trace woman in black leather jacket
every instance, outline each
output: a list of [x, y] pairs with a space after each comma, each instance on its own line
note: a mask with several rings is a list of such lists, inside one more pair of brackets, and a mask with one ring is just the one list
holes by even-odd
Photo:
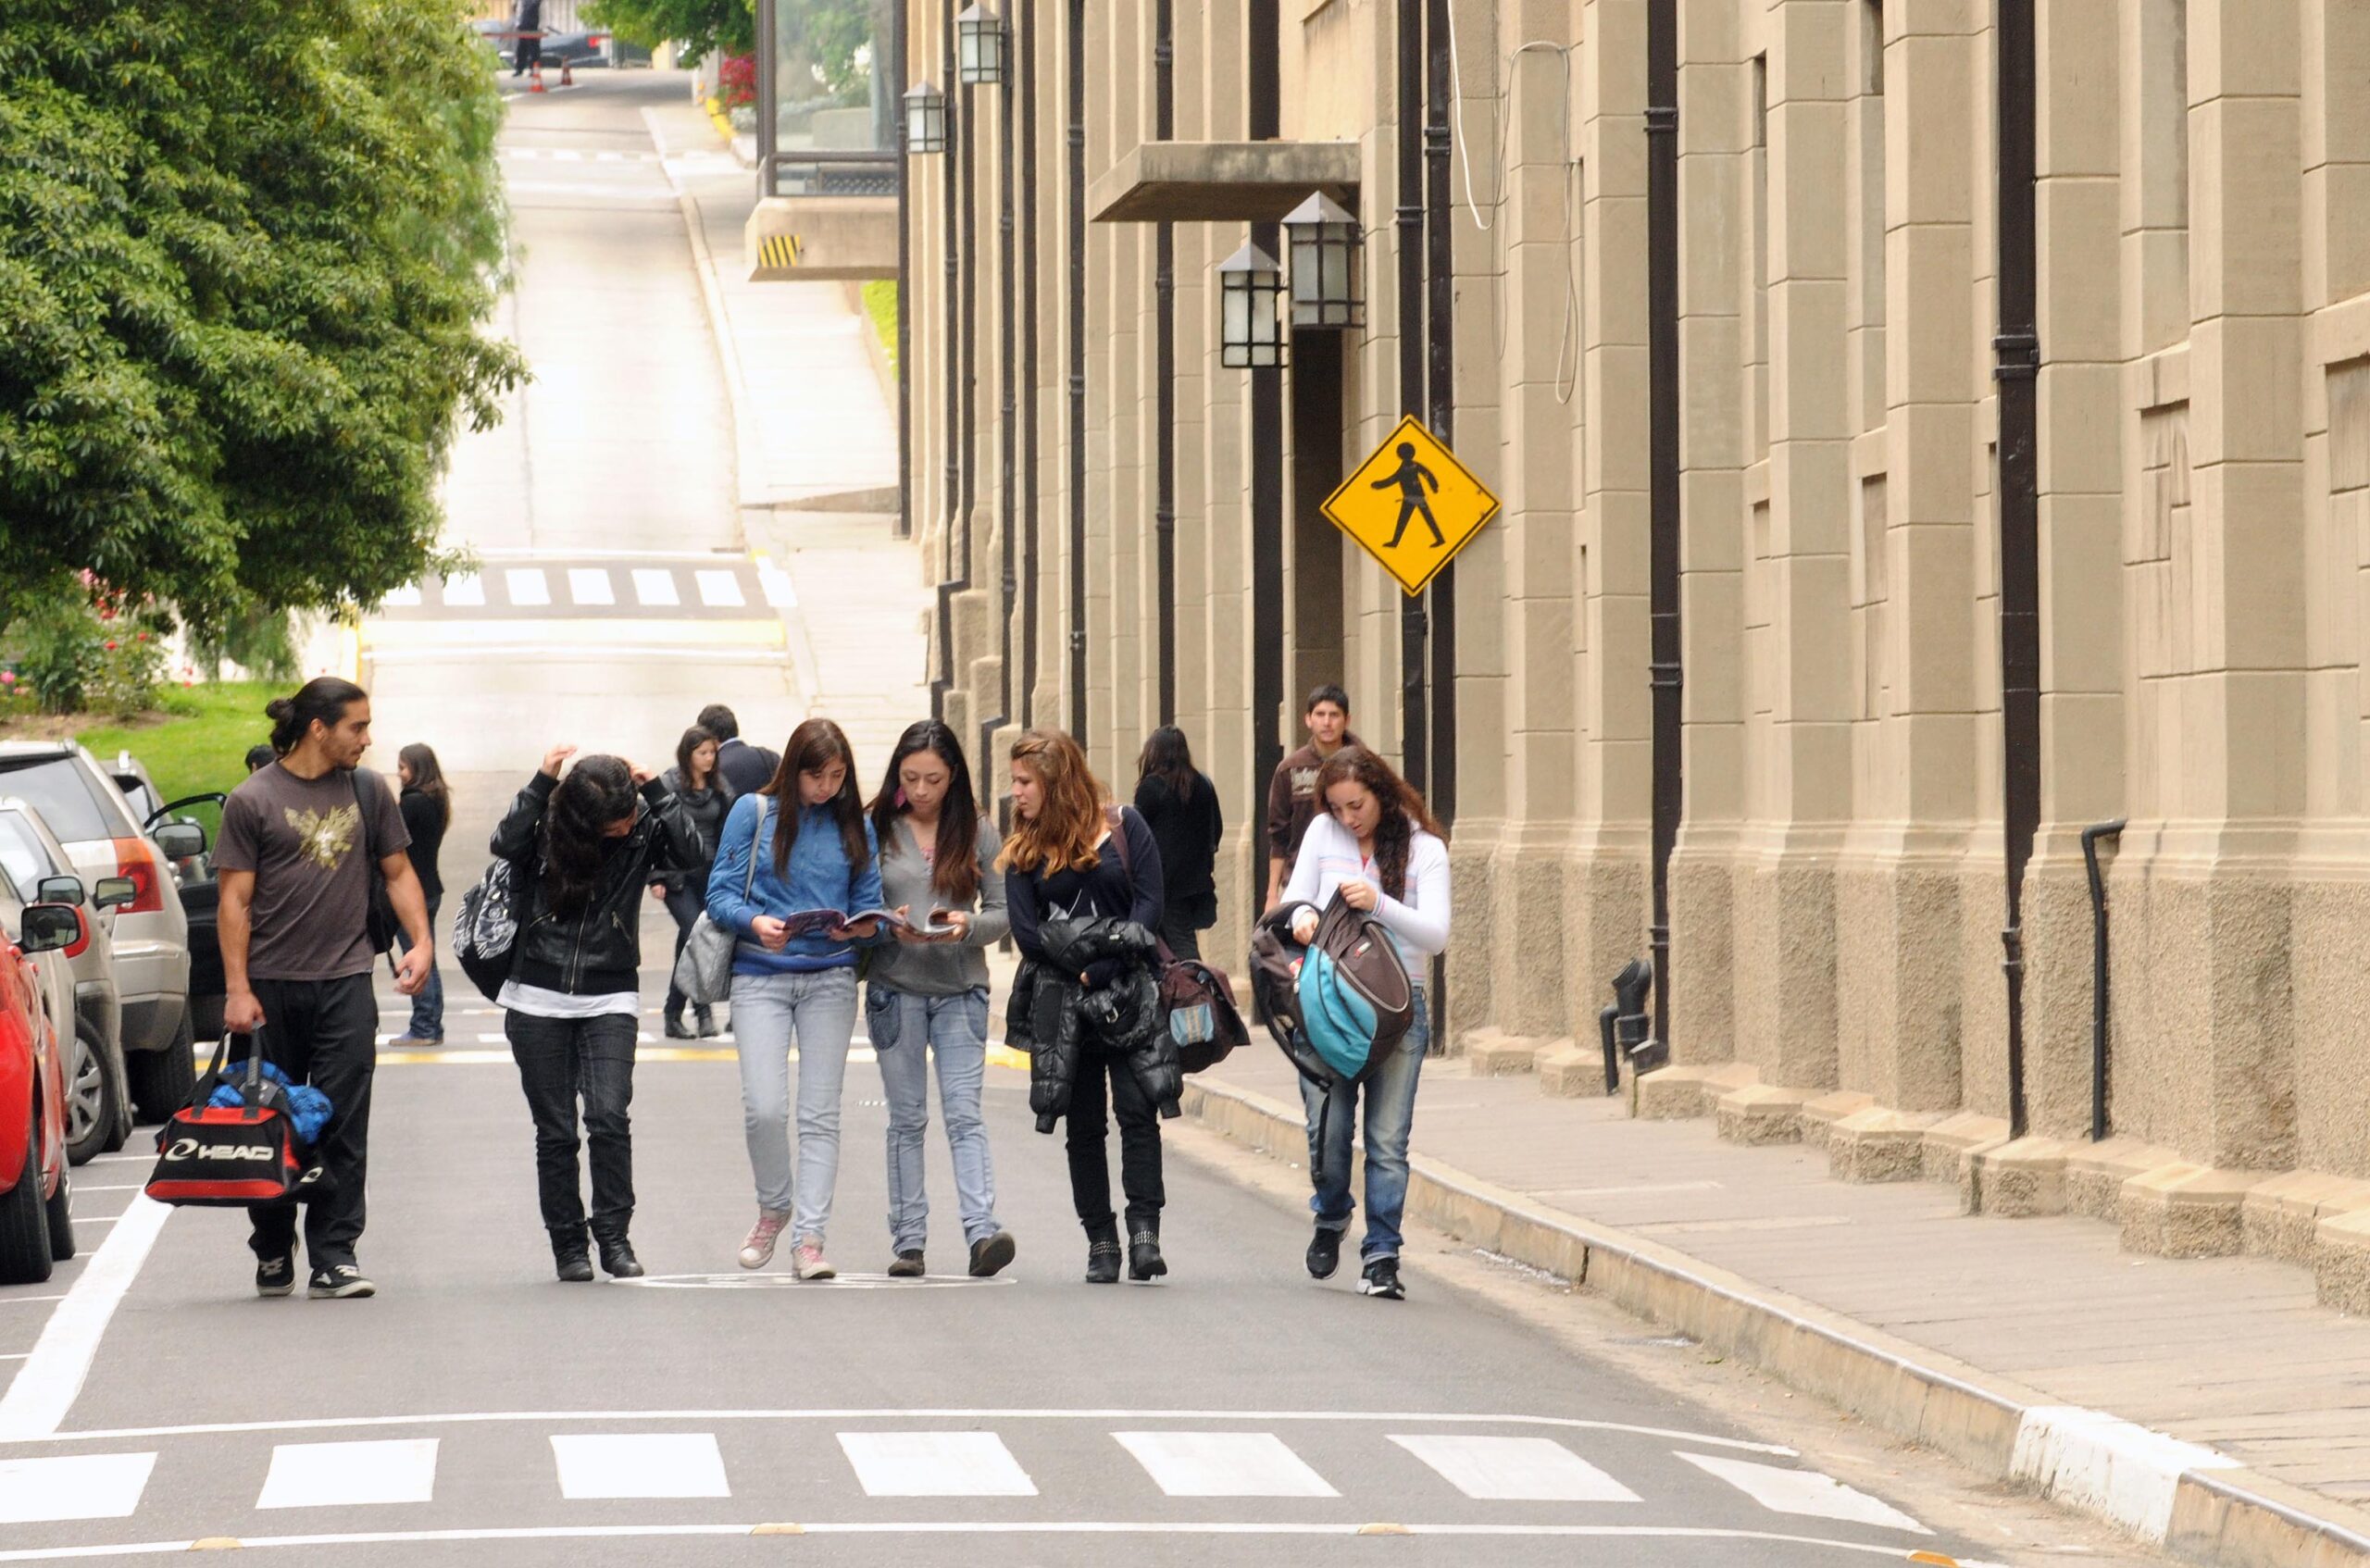
[[641, 897], [653, 871], [696, 865], [703, 855], [699, 837], [666, 784], [614, 755], [586, 755], [562, 780], [559, 770], [576, 748], [551, 750], [495, 831], [491, 852], [518, 867], [513, 967], [497, 998], [534, 1125], [541, 1207], [561, 1281], [584, 1282], [593, 1279], [579, 1174], [579, 1101], [591, 1148], [592, 1202], [588, 1225], [604, 1269], [618, 1278], [643, 1275], [627, 1237], [633, 1208], [629, 1114], [638, 1028]]

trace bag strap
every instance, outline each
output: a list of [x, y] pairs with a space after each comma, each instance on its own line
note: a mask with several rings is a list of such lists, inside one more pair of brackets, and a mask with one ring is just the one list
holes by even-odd
[[356, 802], [364, 840], [364, 846], [371, 867], [375, 870], [380, 858], [376, 847], [376, 836], [372, 829], [371, 814], [359, 783], [361, 770], [358, 766], [349, 771], [349, 783]]
[[[1104, 808], [1104, 817], [1116, 844], [1122, 871], [1129, 883], [1132, 899], [1134, 885], [1133, 866], [1125, 817], [1126, 808], [1116, 804], [1106, 804]], [[1153, 933], [1159, 963], [1163, 969], [1176, 961], [1164, 937], [1156, 928]]]
[[754, 882], [759, 852], [762, 845], [766, 819], [771, 798], [761, 792], [756, 797], [757, 802], [756, 821], [753, 835], [748, 870], [744, 882], [743, 902], [752, 901], [754, 894]]

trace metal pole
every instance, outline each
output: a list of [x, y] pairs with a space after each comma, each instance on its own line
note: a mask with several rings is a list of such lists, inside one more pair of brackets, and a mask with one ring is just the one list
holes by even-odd
[[[1450, 0], [1427, 0], [1425, 158], [1426, 162], [1427, 399], [1428, 426], [1443, 443], [1453, 444], [1456, 400], [1453, 380], [1453, 240], [1450, 169], [1453, 61], [1450, 47]], [[1428, 589], [1432, 622], [1430, 650], [1431, 756], [1428, 801], [1438, 820], [1453, 829], [1456, 805], [1456, 607], [1454, 566], [1453, 562], [1436, 573]], [[1429, 966], [1434, 1052], [1444, 1053], [1448, 1045], [1449, 998], [1446, 961], [1435, 956]]]
[[998, 294], [1000, 404], [998, 501], [999, 578], [997, 597], [1000, 699], [995, 713], [979, 720], [979, 756], [988, 759], [992, 737], [1014, 711], [1014, 616], [1017, 589], [1018, 355], [1016, 302], [1019, 286], [1017, 266], [1016, 159], [1017, 99], [1010, 38], [1006, 38], [1006, 77], [999, 91], [999, 291]]
[[1088, 722], [1087, 582], [1085, 561], [1087, 487], [1087, 306], [1085, 53], [1086, 0], [1069, 0], [1066, 28], [1068, 140], [1069, 369], [1068, 640], [1069, 699], [1068, 729], [1075, 736], [1083, 736]]
[[955, 56], [951, 6], [941, 24], [942, 80], [945, 81], [947, 150], [941, 157], [940, 173], [943, 213], [944, 424], [941, 436], [944, 455], [945, 512], [941, 541], [941, 570], [936, 591], [936, 624], [939, 666], [932, 678], [931, 716], [943, 720], [945, 692], [953, 682], [952, 594], [967, 583], [957, 576], [954, 541], [963, 504], [964, 455], [958, 435], [964, 415], [962, 386], [967, 355], [959, 267], [968, 246], [959, 243], [958, 184], [954, 151], [967, 137], [955, 81]]
[[2118, 838], [2127, 824], [2123, 818], [2086, 828], [2080, 837], [2093, 913], [2094, 983], [2090, 1141], [2103, 1141], [2108, 1135], [2110, 989], [2109, 909], [2108, 895], [2100, 863], [2098, 844], [2102, 839]]
[[2040, 815], [2041, 795], [2039, 693], [2038, 431], [2037, 384], [2040, 358], [2036, 313], [2034, 29], [2031, 0], [2001, 0], [1997, 24], [1998, 243], [1996, 367], [1999, 414], [2001, 629], [2006, 924], [2002, 932], [2007, 998], [2010, 1136], [2027, 1133], [2021, 896]]
[[[913, 227], [911, 158], [901, 126], [895, 143], [899, 225], [896, 341], [898, 392], [900, 504], [895, 536], [910, 540], [913, 530], [913, 421], [912, 315], [915, 297], [912, 267]], [[892, 81], [901, 85], [908, 80], [908, 19], [906, 0], [897, 0], [892, 14], [891, 54]]]
[[756, 40], [755, 60], [757, 194], [763, 199], [777, 194], [776, 156], [778, 149], [779, 106], [778, 31], [779, 0], [756, 0], [755, 14]]
[[1680, 617], [1680, 380], [1678, 338], [1678, 0], [1652, 0], [1647, 19], [1648, 292], [1650, 442], [1649, 580], [1652, 788], [1650, 948], [1653, 988], [1653, 1033], [1666, 1060], [1670, 1033], [1670, 927], [1669, 871], [1682, 811], [1682, 649]]
[[[1177, 330], [1174, 223], [1162, 220], [1155, 229], [1155, 462], [1156, 691], [1160, 724], [1175, 722], [1177, 686], [1176, 532], [1177, 513]], [[1173, 0], [1157, 0], [1154, 8], [1154, 138], [1166, 142], [1174, 137]]]
[[1021, 508], [1025, 524], [1020, 592], [1025, 596], [1019, 685], [1020, 723], [1033, 727], [1041, 628], [1042, 595], [1039, 579], [1042, 521], [1039, 410], [1041, 341], [1039, 322], [1039, 181], [1037, 130], [1035, 0], [1015, 0], [1017, 55], [1017, 90], [1021, 101], [1019, 168], [1025, 197], [1020, 226], [1021, 258], [1019, 316], [1024, 326], [1021, 444], [1024, 451]]
[[[1254, 788], [1263, 790], [1283, 757], [1284, 657], [1284, 403], [1280, 370], [1250, 372], [1252, 604], [1252, 725]], [[1252, 140], [1272, 140], [1280, 135], [1280, 43], [1279, 0], [1247, 0], [1248, 134]], [[1253, 865], [1246, 882], [1254, 919], [1263, 913], [1269, 848], [1265, 835], [1264, 812], [1254, 811]], [[1254, 224], [1252, 237], [1270, 256], [1279, 254], [1275, 223]]]
[[[1403, 413], [1416, 415], [1422, 411], [1425, 365], [1423, 274], [1423, 9], [1426, 0], [1398, 0], [1396, 21], [1397, 96], [1396, 243], [1398, 272], [1399, 398]], [[1426, 648], [1428, 621], [1422, 595], [1404, 595], [1402, 611], [1402, 773], [1414, 788], [1425, 790], [1428, 778]]]

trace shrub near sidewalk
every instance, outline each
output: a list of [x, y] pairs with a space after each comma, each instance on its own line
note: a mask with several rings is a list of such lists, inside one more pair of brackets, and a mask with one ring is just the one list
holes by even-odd
[[62, 581], [33, 611], [9, 628], [9, 668], [0, 672], [0, 716], [29, 708], [53, 716], [81, 711], [129, 718], [153, 708], [163, 684], [166, 660], [163, 640], [171, 628], [163, 615], [83, 573]]
[[[288, 693], [285, 683], [263, 681], [209, 683], [171, 690], [166, 700], [169, 706], [132, 723], [92, 727], [73, 731], [79, 740], [103, 762], [110, 762], [119, 750], [128, 750], [143, 764], [167, 802], [195, 794], [228, 791], [247, 776], [243, 760], [248, 748], [267, 739], [269, 726], [261, 710], [272, 698]], [[372, 755], [366, 763], [392, 768], [393, 758]]]

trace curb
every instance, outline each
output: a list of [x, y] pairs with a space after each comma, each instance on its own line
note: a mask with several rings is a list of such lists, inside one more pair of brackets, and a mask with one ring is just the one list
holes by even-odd
[[[2008, 1481], [2215, 1568], [2370, 1568], [2370, 1516], [2244, 1469], [2226, 1456], [2096, 1411], [2057, 1404], [2038, 1392], [1637, 1237], [1556, 1212], [1421, 1155], [1411, 1155], [1406, 1213], [1479, 1248], [1553, 1275], [1848, 1411], [1879, 1428], [1938, 1451], [1993, 1480]], [[1205, 1076], [1186, 1080], [1182, 1109], [1196, 1121], [1244, 1148], [1298, 1164], [1304, 1157], [1306, 1128], [1301, 1110]]]

